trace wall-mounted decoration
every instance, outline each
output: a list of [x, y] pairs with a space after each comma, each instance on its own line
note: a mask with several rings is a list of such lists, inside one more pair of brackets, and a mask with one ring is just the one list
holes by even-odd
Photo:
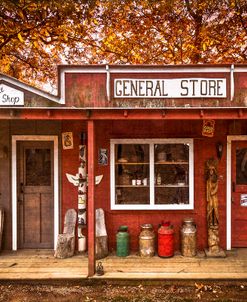
[[247, 207], [247, 194], [241, 194], [240, 197], [240, 205], [246, 207]]
[[213, 137], [214, 136], [215, 126], [215, 121], [213, 120], [203, 120], [202, 135], [203, 136], [209, 137]]
[[98, 154], [98, 164], [101, 165], [108, 165], [108, 150], [103, 148], [100, 148]]
[[62, 142], [63, 148], [64, 150], [69, 149], [73, 149], [73, 133], [71, 132], [63, 132], [62, 135]]

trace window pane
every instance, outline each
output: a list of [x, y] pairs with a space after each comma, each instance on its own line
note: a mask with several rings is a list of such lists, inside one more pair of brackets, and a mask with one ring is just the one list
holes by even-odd
[[25, 164], [26, 184], [24, 185], [31, 186], [47, 186], [51, 185], [51, 156], [50, 149], [44, 149], [28, 148], [30, 149], [25, 149]]
[[241, 185], [246, 185], [247, 183], [247, 148], [241, 148], [236, 150], [236, 184]]
[[155, 204], [189, 204], [189, 181], [188, 177], [189, 173], [189, 144], [156, 144], [154, 152], [155, 162]]
[[150, 176], [149, 173], [149, 144], [116, 144], [115, 147], [115, 181], [116, 189], [115, 204], [150, 204], [149, 181]]

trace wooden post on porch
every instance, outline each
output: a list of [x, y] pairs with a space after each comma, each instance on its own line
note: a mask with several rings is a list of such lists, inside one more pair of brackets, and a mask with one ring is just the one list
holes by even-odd
[[87, 205], [88, 211], [88, 275], [93, 276], [95, 272], [95, 207], [94, 203], [95, 193], [95, 160], [94, 156], [95, 152], [95, 142], [94, 125], [94, 121], [89, 120], [87, 124], [88, 149], [88, 207]]

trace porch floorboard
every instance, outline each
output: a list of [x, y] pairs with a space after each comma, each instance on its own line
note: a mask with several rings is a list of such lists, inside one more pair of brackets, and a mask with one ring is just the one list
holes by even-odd
[[0, 280], [48, 280], [59, 279], [64, 280], [71, 279], [83, 279], [87, 278], [88, 274], [88, 261], [86, 256], [79, 254], [74, 256], [70, 258], [62, 259], [54, 258], [54, 251], [50, 250], [20, 250], [16, 252], [5, 251], [0, 254]]
[[206, 258], [204, 252], [197, 253], [199, 254], [195, 257], [191, 258], [184, 257], [177, 253], [174, 257], [168, 258], [161, 258], [157, 256], [147, 259], [140, 258], [138, 255], [132, 255], [125, 258], [120, 258], [114, 255], [112, 255], [100, 260], [103, 265], [105, 274], [102, 276], [94, 276], [94, 278], [111, 279], [188, 279], [220, 279], [224, 280], [231, 279], [247, 279], [247, 249], [234, 249], [234, 250], [226, 252], [227, 256], [226, 258]]
[[[235, 249], [227, 252], [227, 258], [206, 258], [204, 252], [198, 253], [197, 257], [189, 258], [183, 257], [177, 252], [174, 257], [168, 258], [161, 258], [157, 256], [148, 259], [144, 259], [135, 254], [122, 258], [112, 254], [105, 258], [97, 261], [96, 264], [101, 261], [103, 265], [105, 274], [102, 276], [93, 275], [92, 279], [144, 279], [170, 280], [173, 279], [219, 279], [223, 280], [232, 279], [247, 279], [247, 249]], [[53, 256], [54, 252], [49, 250], [21, 250], [16, 252], [2, 252], [0, 255], [0, 280], [80, 280], [88, 278], [88, 259], [86, 255], [78, 254], [70, 258], [64, 259], [58, 259]]]

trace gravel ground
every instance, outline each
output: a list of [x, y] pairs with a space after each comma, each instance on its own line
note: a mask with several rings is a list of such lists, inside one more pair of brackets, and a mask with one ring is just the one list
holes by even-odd
[[202, 281], [191, 281], [185, 282], [178, 281], [160, 282], [142, 282], [138, 281], [132, 282], [127, 281], [117, 282], [112, 282], [108, 281], [99, 283], [91, 282], [79, 284], [80, 283], [73, 283], [59, 282], [51, 284], [46, 283], [42, 284], [35, 283], [25, 284], [19, 284], [14, 282], [10, 283], [0, 283], [0, 301], [9, 302], [51, 302], [55, 301], [62, 302], [66, 301], [73, 302], [125, 302], [148, 302], [201, 301], [215, 301], [219, 302], [242, 301], [247, 301], [247, 281], [210, 282]]

